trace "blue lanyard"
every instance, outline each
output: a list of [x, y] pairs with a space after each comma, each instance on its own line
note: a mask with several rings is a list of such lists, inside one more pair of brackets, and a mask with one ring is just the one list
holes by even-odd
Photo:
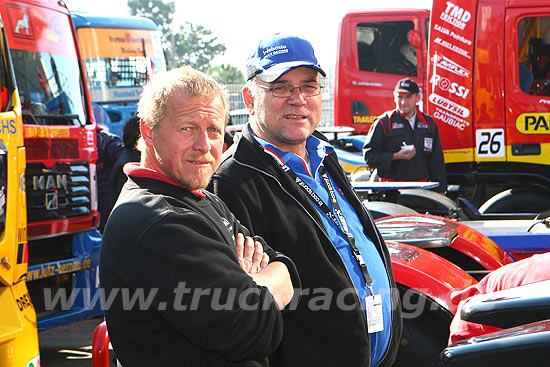
[[360, 266], [362, 274], [365, 280], [367, 286], [374, 295], [372, 287], [373, 282], [368, 272], [367, 266], [358, 248], [355, 243], [355, 238], [350, 232], [344, 216], [336, 197], [336, 192], [330, 180], [327, 172], [323, 164], [320, 165], [319, 170], [325, 186], [329, 194], [336, 215], [332, 212], [326, 204], [305, 181], [304, 181], [289, 167], [271, 152], [268, 150], [263, 150], [268, 154], [272, 155], [274, 159], [285, 172], [293, 179], [306, 195], [310, 197], [313, 202], [327, 217], [333, 221], [346, 237], [351, 246], [353, 255]]

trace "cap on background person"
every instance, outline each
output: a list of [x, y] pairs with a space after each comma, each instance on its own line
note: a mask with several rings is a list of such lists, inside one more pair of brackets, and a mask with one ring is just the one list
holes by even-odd
[[418, 94], [419, 92], [419, 88], [416, 82], [409, 78], [404, 78], [406, 79], [399, 80], [395, 87], [394, 92], [402, 92], [414, 94]]
[[318, 71], [323, 76], [327, 75], [321, 68], [314, 53], [312, 45], [306, 40], [296, 36], [282, 35], [278, 33], [270, 37], [261, 40], [257, 48], [249, 57], [247, 63], [247, 80], [251, 79], [255, 76], [266, 82], [272, 82], [291, 69], [300, 66], [308, 66]]

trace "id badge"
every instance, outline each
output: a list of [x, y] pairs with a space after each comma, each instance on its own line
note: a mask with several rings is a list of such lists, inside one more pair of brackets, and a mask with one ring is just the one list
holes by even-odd
[[433, 138], [431, 137], [425, 137], [424, 140], [424, 151], [427, 152], [432, 152], [433, 148]]
[[372, 296], [366, 296], [365, 299], [366, 309], [368, 328], [368, 333], [373, 333], [378, 332], [384, 330], [383, 316], [381, 294], [376, 294]]

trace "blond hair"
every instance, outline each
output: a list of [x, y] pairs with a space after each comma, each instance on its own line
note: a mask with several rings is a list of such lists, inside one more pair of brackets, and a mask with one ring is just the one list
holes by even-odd
[[[214, 99], [221, 98], [224, 108], [226, 122], [227, 122], [229, 111], [229, 106], [224, 88], [208, 75], [189, 66], [184, 66], [156, 75], [144, 88], [139, 99], [137, 113], [138, 117], [148, 122], [152, 129], [162, 121], [166, 115], [166, 106], [168, 99], [172, 96], [182, 93], [192, 96], [201, 96]], [[142, 138], [137, 146], [141, 151], [144, 146]]]

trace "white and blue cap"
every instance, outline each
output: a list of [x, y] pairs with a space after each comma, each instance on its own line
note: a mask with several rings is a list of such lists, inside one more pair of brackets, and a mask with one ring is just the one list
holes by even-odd
[[256, 76], [266, 82], [272, 82], [291, 69], [302, 66], [310, 67], [318, 71], [322, 76], [326, 76], [326, 74], [319, 65], [312, 46], [307, 40], [295, 36], [283, 35], [278, 33], [270, 37], [261, 40], [257, 48], [249, 57], [247, 63], [247, 81]]

